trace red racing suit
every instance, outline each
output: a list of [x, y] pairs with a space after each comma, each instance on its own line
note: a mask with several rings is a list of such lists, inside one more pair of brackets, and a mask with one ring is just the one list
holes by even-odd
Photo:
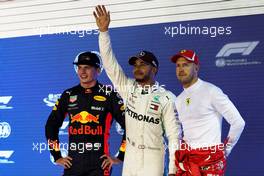
[[182, 142], [180, 150], [175, 151], [175, 163], [177, 167], [177, 172], [176, 176], [207, 176], [207, 174], [217, 175], [218, 176], [223, 176], [224, 174], [225, 169], [226, 165], [226, 160], [224, 154], [224, 144], [221, 148], [221, 145], [206, 147], [195, 149], [190, 149], [190, 145], [189, 147], [185, 142]]

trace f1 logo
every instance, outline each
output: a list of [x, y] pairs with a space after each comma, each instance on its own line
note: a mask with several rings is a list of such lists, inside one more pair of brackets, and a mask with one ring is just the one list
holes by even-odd
[[11, 109], [14, 107], [8, 106], [7, 105], [10, 101], [12, 98], [12, 96], [0, 96], [0, 109]]
[[12, 161], [8, 160], [14, 152], [13, 150], [8, 151], [8, 150], [4, 151], [0, 151], [0, 164], [5, 164], [14, 163], [14, 161]]
[[241, 42], [233, 43], [229, 43], [223, 46], [221, 50], [220, 50], [216, 56], [217, 57], [227, 57], [231, 55], [231, 54], [235, 54], [240, 53], [243, 55], [249, 55], [255, 48], [259, 43], [259, 41], [253, 41], [251, 42]]
[[9, 136], [11, 133], [11, 125], [10, 127], [9, 123], [5, 122], [0, 122], [0, 138], [5, 138], [9, 137]]

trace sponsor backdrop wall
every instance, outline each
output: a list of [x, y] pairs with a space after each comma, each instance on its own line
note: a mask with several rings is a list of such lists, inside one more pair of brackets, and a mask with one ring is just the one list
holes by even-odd
[[[177, 95], [183, 90], [175, 78], [175, 66], [168, 59], [180, 49], [194, 49], [200, 57], [201, 63], [200, 77], [221, 87], [239, 109], [246, 122], [245, 130], [239, 142], [228, 159], [227, 176], [260, 176], [263, 170], [261, 161], [264, 156], [264, 132], [263, 127], [264, 123], [262, 111], [264, 100], [264, 76], [263, 54], [264, 48], [263, 22], [264, 15], [248, 16], [192, 21], [118, 28], [112, 29], [111, 34], [113, 47], [119, 62], [130, 77], [132, 69], [127, 63], [128, 57], [143, 49], [153, 51], [160, 60], [160, 68], [157, 79], [162, 84]], [[76, 54], [80, 52], [89, 50], [98, 51], [98, 31], [92, 31], [80, 31], [69, 34], [59, 34], [1, 39], [0, 44], [0, 169], [0, 176], [15, 176], [19, 175], [36, 176], [53, 176], [62, 174], [62, 169], [52, 163], [44, 135], [44, 127], [48, 116], [54, 104], [64, 89], [71, 87], [79, 83], [72, 64]], [[113, 123], [111, 142], [111, 154], [115, 154], [120, 143], [120, 137], [118, 127]], [[67, 117], [60, 131], [60, 137], [63, 141], [67, 141], [67, 133], [68, 119]], [[121, 176], [121, 165], [113, 169], [113, 176]], [[104, 83], [110, 83], [104, 71], [99, 80]], [[229, 126], [223, 121], [223, 140], [226, 135]]]

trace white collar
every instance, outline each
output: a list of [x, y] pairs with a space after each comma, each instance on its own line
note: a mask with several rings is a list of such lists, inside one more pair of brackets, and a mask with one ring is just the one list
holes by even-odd
[[202, 80], [198, 78], [198, 79], [194, 84], [187, 88], [184, 88], [184, 91], [187, 93], [191, 93], [198, 89], [201, 85], [203, 81]]
[[[154, 85], [150, 86], [146, 85], [143, 87], [137, 82], [135, 80], [134, 88], [133, 92], [137, 92], [141, 94], [143, 90], [144, 91], [145, 90], [146, 94], [149, 94], [153, 92], [158, 90], [160, 86], [159, 87], [159, 82], [157, 81], [155, 81]], [[145, 86], [145, 89], [144, 88]], [[152, 91], [149, 91], [150, 90]]]

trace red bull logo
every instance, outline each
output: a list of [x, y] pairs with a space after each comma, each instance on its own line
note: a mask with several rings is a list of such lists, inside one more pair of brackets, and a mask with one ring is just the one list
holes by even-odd
[[126, 146], [126, 142], [127, 141], [123, 140], [119, 150], [123, 152], [125, 152]]
[[89, 123], [93, 122], [99, 124], [99, 115], [97, 115], [95, 116], [86, 111], [83, 111], [73, 116], [71, 114], [71, 123], [75, 122], [79, 122], [83, 124], [85, 124], [89, 122]]
[[57, 109], [57, 107], [59, 103], [59, 101], [57, 100], [53, 108], [53, 111], [56, 111]]
[[69, 128], [69, 134], [72, 135], [83, 135], [81, 134], [90, 135], [94, 135], [92, 136], [99, 135], [103, 135], [103, 130], [102, 126], [98, 126], [94, 128], [91, 127], [86, 125], [81, 125], [81, 127], [79, 128], [75, 128], [71, 126]]
[[50, 151], [51, 150], [60, 151], [60, 149], [59, 144], [57, 140], [52, 140], [48, 139], [48, 143]]

